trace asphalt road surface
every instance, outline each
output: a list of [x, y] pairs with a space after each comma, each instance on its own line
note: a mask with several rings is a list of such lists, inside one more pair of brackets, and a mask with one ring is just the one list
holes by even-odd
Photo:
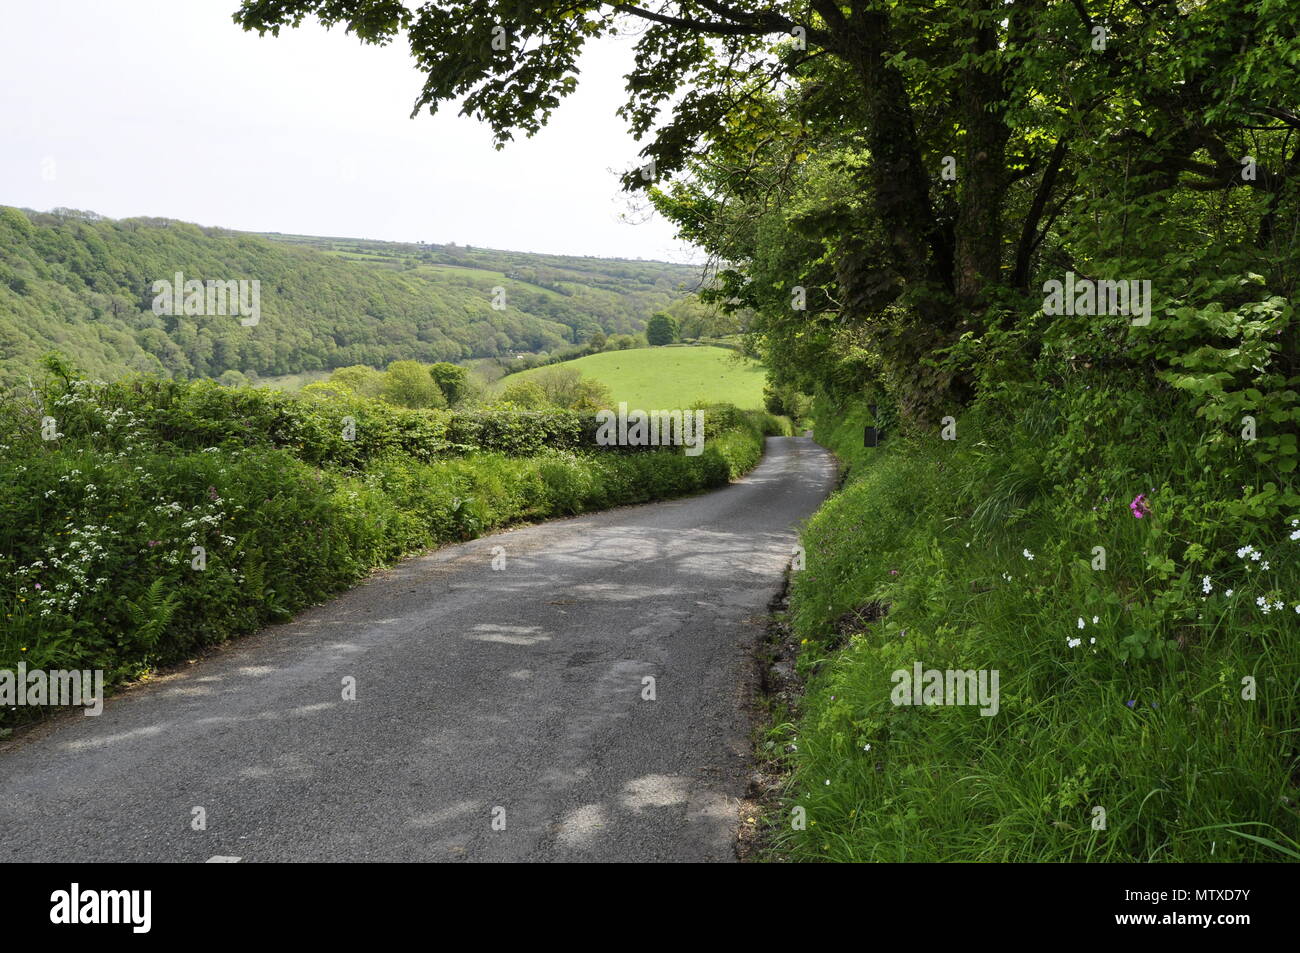
[[[99, 718], [73, 712], [0, 745], [0, 861], [393, 861], [733, 861], [738, 800], [744, 793], [752, 737], [746, 697], [767, 607], [790, 560], [796, 529], [831, 489], [835, 470], [830, 456], [807, 437], [768, 439], [765, 460], [744, 480], [706, 495], [603, 512], [501, 533], [410, 559], [286, 624], [264, 629], [181, 671], [108, 700]], [[355, 700], [344, 700], [346, 679], [355, 679]]]

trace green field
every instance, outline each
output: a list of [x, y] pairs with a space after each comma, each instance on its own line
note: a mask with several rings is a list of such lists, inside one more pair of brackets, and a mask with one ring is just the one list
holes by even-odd
[[[760, 365], [744, 358], [735, 350], [705, 346], [672, 346], [603, 352], [550, 367], [573, 367], [608, 386], [615, 401], [626, 401], [632, 409], [667, 409], [710, 402], [728, 402], [743, 409], [762, 408], [765, 374]], [[508, 376], [497, 384], [498, 389], [515, 380], [544, 373], [551, 368], [543, 367]]]
[[308, 384], [323, 380], [329, 377], [331, 372], [326, 370], [317, 370], [284, 375], [269, 376], [261, 377], [254, 382], [254, 387], [283, 390], [289, 392], [295, 392], [300, 390]]

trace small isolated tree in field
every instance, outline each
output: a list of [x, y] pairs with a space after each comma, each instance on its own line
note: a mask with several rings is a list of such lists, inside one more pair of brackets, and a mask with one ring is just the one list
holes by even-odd
[[357, 395], [368, 397], [378, 397], [383, 389], [384, 381], [384, 374], [371, 367], [363, 365], [354, 365], [334, 370], [328, 380], [331, 384], [343, 385]]
[[439, 362], [429, 366], [429, 374], [438, 386], [445, 398], [448, 406], [456, 406], [467, 396], [470, 389], [468, 369], [449, 362]]
[[446, 399], [425, 366], [416, 361], [396, 361], [388, 366], [381, 392], [382, 399], [397, 405], [414, 409], [446, 407]]
[[646, 327], [646, 335], [648, 343], [652, 346], [660, 346], [673, 343], [677, 336], [677, 324], [674, 318], [663, 312], [658, 312], [651, 317]]
[[543, 391], [549, 403], [557, 407], [574, 410], [595, 410], [609, 406], [612, 400], [608, 387], [599, 381], [584, 376], [574, 367], [552, 367], [538, 373], [532, 378]]
[[549, 402], [545, 393], [539, 385], [530, 379], [521, 379], [512, 382], [505, 387], [500, 396], [500, 401], [515, 405], [520, 408], [531, 410], [542, 409], [548, 406]]

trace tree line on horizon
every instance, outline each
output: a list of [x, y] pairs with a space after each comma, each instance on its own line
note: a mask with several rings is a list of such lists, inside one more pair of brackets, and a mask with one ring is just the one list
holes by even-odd
[[[358, 260], [256, 236], [163, 219], [110, 220], [91, 213], [66, 210], [45, 214], [0, 206], [0, 386], [25, 382], [46, 352], [60, 352], [91, 375], [110, 379], [129, 373], [188, 378], [226, 378], [232, 383], [360, 364], [381, 368], [397, 360], [438, 362], [555, 351], [587, 341], [594, 333], [636, 335], [654, 312], [675, 306], [686, 296], [682, 267], [650, 262], [611, 262], [606, 273], [604, 260], [544, 256], [543, 279], [520, 272], [528, 255], [477, 250], [462, 268], [444, 268], [416, 257], [404, 260], [410, 267]], [[152, 284], [178, 273], [195, 280], [259, 280], [263, 313], [254, 328], [226, 315], [154, 314]], [[528, 281], [529, 277], [563, 286], [564, 294]], [[494, 308], [494, 288], [504, 288], [504, 308]], [[489, 269], [493, 264], [511, 267], [515, 279]]]

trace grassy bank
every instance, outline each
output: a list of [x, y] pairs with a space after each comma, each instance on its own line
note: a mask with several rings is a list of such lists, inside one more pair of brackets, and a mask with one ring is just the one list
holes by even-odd
[[[1206, 426], [1173, 397], [1118, 377], [1094, 376], [1039, 389], [1010, 414], [983, 400], [957, 422], [954, 437], [888, 438], [880, 450], [863, 449], [864, 407], [819, 407], [817, 437], [848, 465], [847, 482], [811, 521], [805, 532], [806, 568], [793, 574], [790, 613], [808, 689], [798, 715], [772, 729], [768, 743], [792, 769], [785, 802], [771, 829], [778, 857], [849, 861], [1272, 861], [1300, 859], [1300, 742], [1300, 547], [1293, 478], [1255, 466], [1239, 451], [1205, 454]], [[1001, 682], [997, 714], [982, 715], [976, 705], [895, 705], [895, 671], [911, 672], [918, 661], [923, 669], [997, 670]]]
[[411, 412], [366, 399], [298, 396], [196, 383], [141, 381], [110, 385], [55, 380], [39, 401], [10, 398], [0, 408], [0, 670], [24, 661], [30, 669], [104, 669], [111, 684], [275, 621], [344, 588], [373, 569], [430, 546], [469, 538], [511, 524], [682, 495], [725, 484], [758, 462], [764, 434], [783, 427], [777, 419], [724, 406], [707, 407], [705, 450], [692, 458], [675, 449], [631, 452], [591, 445], [592, 422], [574, 413]]

